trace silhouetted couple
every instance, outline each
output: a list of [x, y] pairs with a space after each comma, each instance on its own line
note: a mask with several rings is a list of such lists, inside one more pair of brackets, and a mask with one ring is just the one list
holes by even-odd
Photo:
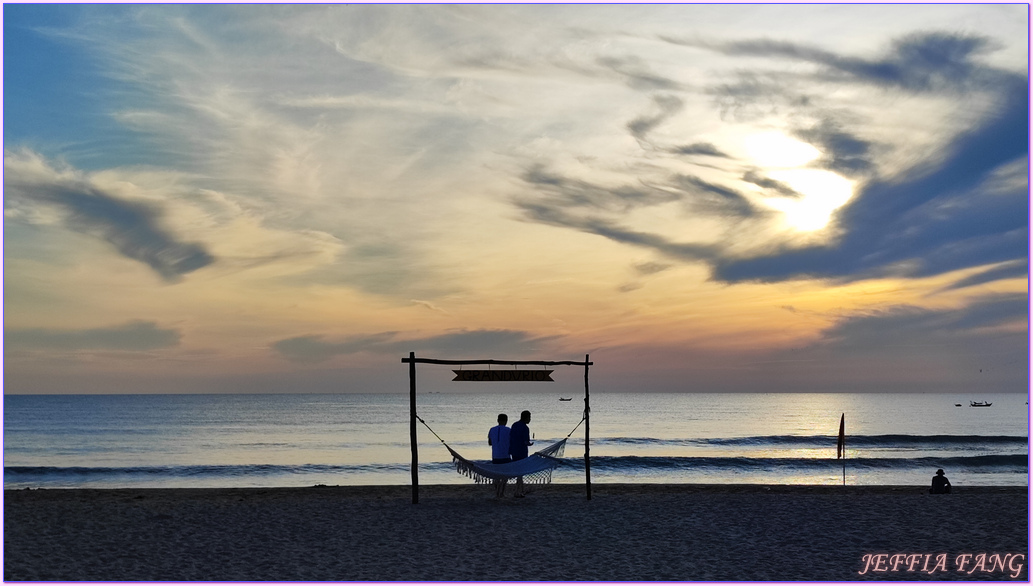
[[[528, 457], [528, 447], [533, 445], [528, 424], [532, 418], [530, 412], [525, 410], [521, 414], [520, 420], [514, 423], [511, 428], [505, 427], [509, 417], [505, 414], [498, 414], [498, 425], [489, 430], [488, 442], [492, 449], [492, 464], [501, 464], [518, 461]], [[494, 480], [497, 498], [503, 498], [508, 479]], [[515, 497], [522, 498], [524, 494], [523, 479], [517, 476]]]

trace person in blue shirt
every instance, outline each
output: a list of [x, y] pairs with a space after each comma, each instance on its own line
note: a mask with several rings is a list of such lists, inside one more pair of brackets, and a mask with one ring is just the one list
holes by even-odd
[[[490, 429], [488, 435], [488, 442], [492, 449], [492, 464], [503, 464], [511, 461], [510, 453], [510, 436], [511, 430], [506, 425], [509, 417], [505, 414], [499, 414], [497, 419], [498, 425]], [[496, 491], [496, 498], [501, 498], [504, 494], [507, 481], [506, 479], [493, 481]]]
[[[531, 420], [531, 413], [526, 410], [521, 413], [520, 420], [512, 425], [510, 431], [509, 444], [510, 456], [514, 462], [528, 457], [528, 447], [534, 444], [531, 438], [530, 430], [527, 425]], [[515, 497], [520, 498], [524, 497], [523, 478], [518, 476], [516, 483], [516, 492]]]

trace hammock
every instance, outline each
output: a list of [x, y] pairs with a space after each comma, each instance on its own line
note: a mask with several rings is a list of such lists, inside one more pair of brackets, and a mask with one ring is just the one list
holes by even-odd
[[562, 464], [563, 451], [567, 441], [577, 428], [585, 421], [584, 417], [565, 438], [521, 460], [504, 464], [494, 464], [489, 461], [478, 461], [466, 459], [447, 444], [423, 419], [416, 415], [415, 417], [438, 439], [451, 455], [457, 472], [473, 479], [477, 484], [490, 483], [496, 480], [506, 480], [521, 477], [526, 484], [547, 484], [551, 482], [553, 470]]
[[445, 446], [451, 454], [457, 472], [471, 478], [478, 484], [488, 483], [498, 480], [508, 480], [513, 478], [522, 477], [524, 482], [530, 484], [547, 484], [551, 482], [552, 471], [563, 462], [557, 458], [562, 457], [567, 438], [564, 439], [519, 461], [502, 464], [494, 464], [488, 461], [475, 461], [466, 459], [446, 444]]

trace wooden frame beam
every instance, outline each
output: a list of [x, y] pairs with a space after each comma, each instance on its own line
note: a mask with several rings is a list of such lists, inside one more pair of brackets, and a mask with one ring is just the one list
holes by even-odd
[[419, 358], [412, 356], [400, 359], [402, 363], [418, 363], [429, 364], [452, 365], [487, 364], [520, 365], [534, 365], [551, 366], [560, 365], [591, 366], [593, 363], [587, 360], [588, 356], [586, 354], [586, 361], [518, 361], [489, 359], [485, 360], [449, 360], [425, 358]]

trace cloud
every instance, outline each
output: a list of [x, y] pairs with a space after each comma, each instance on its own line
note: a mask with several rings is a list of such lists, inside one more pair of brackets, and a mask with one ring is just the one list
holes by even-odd
[[555, 337], [535, 337], [524, 331], [483, 329], [479, 330], [461, 330], [424, 338], [399, 339], [396, 331], [366, 336], [351, 337], [340, 341], [326, 341], [323, 336], [303, 336], [277, 341], [272, 345], [272, 349], [289, 361], [301, 363], [313, 363], [322, 362], [336, 356], [362, 352], [381, 353], [404, 353], [412, 351], [421, 354], [433, 353], [445, 356], [465, 355], [489, 358], [496, 355], [519, 356], [534, 352]]
[[782, 76], [748, 71], [739, 72], [735, 81], [715, 85], [707, 90], [716, 102], [722, 118], [730, 117], [738, 121], [758, 120], [778, 112], [781, 104], [808, 105], [808, 98], [790, 90], [786, 81]]
[[414, 299], [409, 299], [410, 303], [424, 307], [432, 311], [441, 313], [445, 315], [451, 315], [451, 313], [435, 304], [429, 301]]
[[971, 392], [973, 388], [1018, 391], [1028, 388], [1028, 302], [1025, 294], [1004, 294], [971, 297], [958, 306], [930, 308], [911, 305], [899, 305], [844, 315], [820, 332], [816, 340], [802, 347], [781, 350], [764, 356], [768, 364], [757, 368], [753, 375], [757, 382], [790, 391], [811, 390], [922, 392]]
[[615, 222], [606, 219], [585, 217], [569, 213], [563, 207], [524, 201], [516, 204], [525, 213], [525, 217], [532, 221], [555, 226], [575, 229], [584, 232], [601, 236], [616, 242], [633, 245], [654, 250], [676, 259], [688, 261], [712, 260], [718, 256], [719, 249], [715, 246], [674, 242], [660, 235], [626, 228]]
[[534, 352], [544, 344], [555, 339], [555, 336], [536, 337], [529, 332], [500, 329], [482, 329], [480, 330], [462, 330], [424, 338], [397, 342], [395, 347], [402, 350], [408, 347], [410, 351], [439, 353], [445, 355], [465, 354], [472, 355], [511, 355], [520, 356]]
[[640, 117], [628, 123], [627, 126], [630, 132], [637, 140], [644, 141], [648, 133], [681, 110], [684, 105], [683, 101], [676, 96], [668, 95], [653, 96], [653, 101], [658, 108], [659, 112], [653, 115]]
[[[637, 277], [646, 277], [660, 273], [670, 269], [673, 265], [669, 263], [648, 262], [632, 264], [632, 269]], [[617, 287], [617, 291], [621, 293], [627, 293], [641, 289], [644, 285], [638, 281], [632, 281], [623, 284]]]
[[[829, 236], [818, 241], [790, 240], [769, 223], [780, 215], [758, 208], [756, 203], [711, 173], [705, 177], [676, 173], [662, 179], [638, 177], [644, 187], [624, 185], [616, 188], [568, 178], [537, 165], [522, 178], [541, 195], [513, 199], [528, 220], [600, 235], [618, 242], [652, 249], [671, 258], [710, 265], [712, 279], [723, 282], [770, 282], [814, 278], [849, 280], [886, 277], [923, 277], [1026, 258], [1028, 237], [1028, 184], [1016, 174], [1005, 183], [1001, 173], [1028, 157], [1028, 84], [1025, 77], [983, 65], [977, 60], [994, 46], [984, 37], [925, 32], [897, 38], [878, 58], [853, 57], [799, 44], [764, 40], [709, 44], [689, 42], [735, 57], [767, 57], [810, 62], [823, 66], [817, 72], [795, 71], [787, 81], [775, 73], [740, 70], [738, 85], [717, 85], [711, 91], [732, 99], [726, 107], [768, 103], [774, 111], [786, 103], [795, 110], [788, 131], [819, 148], [823, 155], [810, 165], [858, 179], [852, 199], [834, 214]], [[926, 99], [958, 99], [978, 91], [993, 97], [979, 99], [980, 116], [946, 121], [946, 141], [930, 148], [910, 168], [881, 174], [874, 156], [890, 147], [851, 131], [845, 121], [864, 117], [859, 103], [829, 109], [789, 85], [811, 83], [810, 92], [862, 83], [922, 96]], [[717, 234], [708, 242], [679, 243], [676, 236], [657, 233], [650, 227], [632, 224], [627, 214], [640, 208], [677, 201], [685, 207], [687, 224], [691, 219], [722, 219], [726, 227], [749, 219], [754, 241], [767, 237], [769, 241], [745, 247], [734, 239], [744, 236], [744, 230]], [[655, 96], [656, 113], [629, 122], [629, 132], [640, 142], [686, 104], [681, 97]], [[790, 186], [762, 175], [759, 170], [746, 170], [737, 179], [788, 197], [801, 197]], [[882, 139], [907, 143], [910, 137], [897, 134]], [[686, 148], [691, 153], [710, 153], [709, 147]]]
[[701, 142], [674, 147], [669, 151], [676, 154], [691, 156], [697, 155], [724, 158], [729, 156], [710, 143]]
[[630, 87], [640, 90], [673, 90], [681, 88], [681, 84], [669, 78], [664, 77], [651, 71], [646, 61], [639, 57], [633, 56], [625, 56], [623, 57], [601, 57], [596, 60], [598, 64], [617, 73], [624, 78]]
[[796, 249], [779, 249], [748, 259], [722, 259], [714, 265], [714, 277], [723, 281], [776, 281], [806, 277], [823, 277], [856, 279], [887, 275], [915, 277], [935, 275], [961, 269], [1026, 258], [1028, 253], [1028, 187], [1013, 185], [1003, 190], [995, 182], [1001, 171], [1028, 157], [1028, 91], [1024, 81], [1009, 77], [1002, 88], [1001, 107], [982, 124], [963, 134], [945, 147], [939, 161], [899, 178], [873, 179], [862, 185], [852, 200], [837, 213], [836, 222], [843, 235], [834, 244]]
[[1014, 323], [1025, 322], [1028, 318], [1028, 298], [1024, 295], [1012, 294], [976, 297], [963, 307], [944, 309], [932, 309], [903, 305], [850, 316], [839, 321], [832, 327], [822, 332], [823, 343], [842, 348], [869, 347], [874, 348], [880, 345], [913, 344], [931, 344], [948, 342], [960, 336], [983, 336], [981, 330]]
[[[811, 78], [826, 83], [864, 83], [919, 94], [939, 94], [956, 97], [975, 90], [996, 94], [992, 104], [977, 123], [960, 122], [968, 127], [936, 151], [932, 157], [893, 177], [880, 177], [871, 157], [877, 145], [844, 129], [843, 123], [825, 113], [812, 126], [796, 128], [794, 135], [820, 148], [824, 155], [814, 164], [841, 174], [864, 178], [851, 201], [835, 214], [835, 226], [839, 236], [834, 242], [800, 248], [796, 245], [772, 243], [766, 252], [738, 258], [723, 256], [712, 262], [713, 278], [726, 282], [755, 281], [769, 282], [802, 278], [860, 279], [888, 275], [916, 277], [1025, 258], [1027, 251], [1028, 184], [1024, 181], [1005, 190], [993, 184], [994, 175], [1028, 156], [1028, 79], [981, 64], [976, 59], [994, 46], [987, 38], [946, 33], [913, 34], [894, 40], [880, 59], [851, 57], [804, 45], [767, 40], [707, 44], [694, 41], [678, 43], [705, 47], [733, 56], [760, 56], [812, 62], [825, 67]], [[771, 74], [744, 71], [739, 86], [718, 86], [718, 93], [728, 97], [736, 107], [746, 108], [758, 103], [794, 102], [806, 112], [815, 109]], [[748, 173], [743, 180], [767, 187], [767, 180]], [[797, 81], [808, 77], [804, 72], [796, 76]]]
[[16, 155], [5, 152], [4, 165], [5, 206], [11, 200], [17, 200], [9, 205], [28, 205], [41, 204], [55, 207], [63, 212], [63, 223], [67, 229], [100, 239], [112, 245], [118, 253], [127, 258], [146, 264], [166, 282], [175, 282], [184, 275], [213, 263], [215, 259], [202, 244], [181, 241], [161, 225], [163, 210], [160, 204], [154, 202], [132, 201], [122, 198], [95, 185], [89, 179], [71, 171], [56, 171], [36, 155], [25, 152]]
[[824, 168], [848, 176], [857, 176], [873, 170], [873, 164], [870, 159], [871, 143], [859, 138], [843, 130], [840, 124], [832, 119], [827, 118], [810, 128], [796, 130], [795, 135], [799, 138], [817, 147], [823, 152], [818, 164]]
[[941, 292], [971, 287], [986, 283], [1002, 280], [1020, 278], [1028, 276], [1028, 259], [1025, 259], [1004, 263], [993, 268], [975, 274], [955, 282], [941, 289], [936, 293]]
[[272, 349], [288, 360], [303, 363], [315, 363], [327, 360], [337, 355], [350, 354], [366, 351], [374, 351], [384, 348], [394, 337], [396, 333], [388, 332], [370, 336], [356, 337], [337, 342], [328, 342], [321, 336], [302, 336], [281, 340], [272, 344]]
[[159, 328], [155, 322], [133, 321], [124, 325], [111, 327], [74, 330], [46, 329], [37, 328], [5, 330], [4, 336], [5, 348], [9, 350], [54, 350], [65, 351], [88, 350], [145, 351], [178, 346], [181, 336], [178, 330]]
[[978, 36], [941, 32], [913, 33], [893, 41], [886, 55], [879, 59], [867, 59], [845, 56], [826, 50], [797, 43], [769, 40], [753, 40], [724, 43], [711, 43], [664, 38], [670, 42], [694, 46], [703, 46], [731, 56], [758, 56], [776, 59], [783, 58], [814, 63], [825, 67], [823, 75], [834, 80], [845, 79], [918, 92], [966, 89], [980, 74], [981, 65], [973, 58], [987, 52], [994, 46], [988, 38]]
[[656, 274], [664, 271], [672, 267], [672, 265], [668, 263], [647, 262], [637, 264], [633, 267], [638, 274], [643, 276]]
[[754, 170], [749, 170], [743, 176], [741, 180], [775, 192], [780, 195], [788, 197], [798, 198], [802, 195], [785, 183], [763, 176]]
[[655, 185], [608, 187], [546, 171], [544, 166], [539, 165], [524, 174], [523, 179], [540, 194], [513, 198], [513, 203], [528, 221], [576, 230], [604, 237], [613, 241], [653, 250], [671, 258], [686, 261], [717, 261], [726, 245], [688, 242], [679, 242], [670, 237], [629, 226], [625, 218], [635, 210], [668, 203], [679, 203], [684, 221], [701, 218], [714, 218], [733, 223], [764, 218], [769, 214], [759, 209], [742, 194], [737, 191], [691, 175], [673, 175]]
[[638, 207], [655, 205], [678, 200], [680, 196], [675, 193], [646, 186], [623, 185], [615, 187], [598, 185], [582, 180], [569, 178], [549, 171], [542, 165], [535, 165], [523, 174], [522, 179], [528, 184], [545, 194], [549, 205], [561, 208], [581, 208], [592, 210], [623, 213]]
[[739, 218], [748, 218], [753, 217], [761, 213], [750, 201], [739, 192], [701, 179], [695, 176], [682, 175], [675, 179], [676, 185], [692, 196], [686, 200], [694, 210], [705, 210], [714, 215]]
[[536, 198], [530, 197], [515, 198], [514, 203], [532, 220], [554, 225], [566, 225], [593, 232], [626, 232], [615, 222], [601, 217], [587, 218], [585, 214], [625, 214], [635, 209], [679, 201], [692, 212], [720, 217], [742, 219], [763, 215], [747, 198], [737, 191], [705, 180], [693, 175], [674, 175], [656, 186], [646, 185], [638, 186], [624, 185], [613, 187], [594, 184], [587, 181], [569, 178], [546, 170], [543, 165], [536, 165], [523, 174], [523, 180], [544, 196]]

